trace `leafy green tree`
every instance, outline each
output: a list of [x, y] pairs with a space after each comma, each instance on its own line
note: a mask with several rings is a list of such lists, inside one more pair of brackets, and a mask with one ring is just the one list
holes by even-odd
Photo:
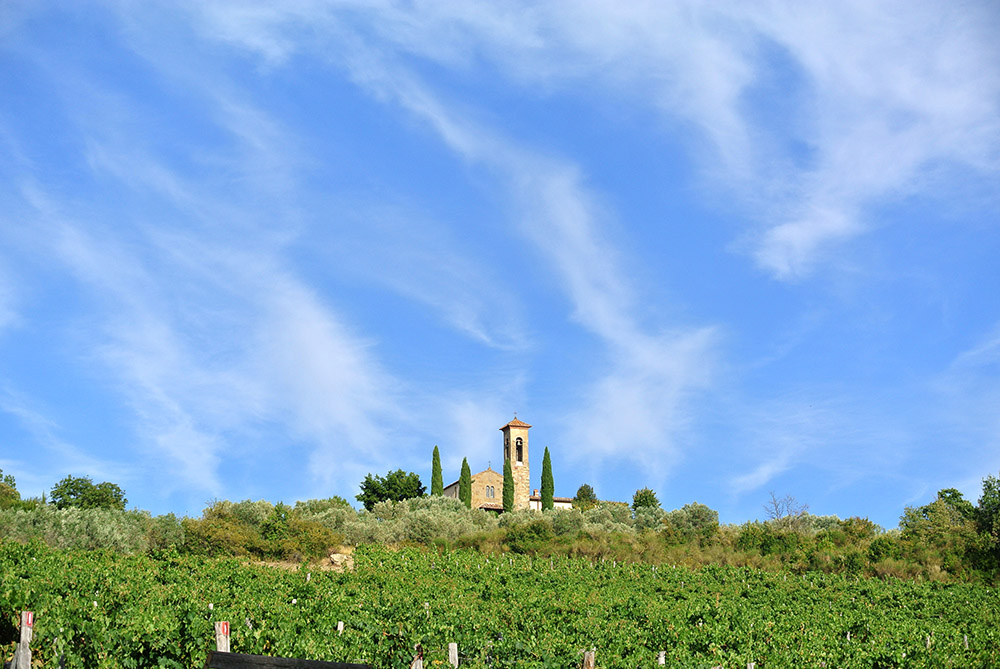
[[287, 538], [289, 521], [292, 510], [286, 505], [280, 502], [273, 507], [269, 515], [260, 525], [260, 535], [264, 540], [277, 543]]
[[52, 502], [58, 509], [73, 508], [102, 508], [124, 510], [127, 503], [123, 490], [115, 483], [103, 482], [95, 485], [90, 477], [81, 477], [67, 476], [52, 488], [50, 497]]
[[471, 482], [471, 471], [466, 458], [463, 458], [459, 482], [459, 499], [466, 507], [471, 508], [472, 497]]
[[582, 484], [578, 489], [573, 501], [574, 508], [585, 511], [595, 507], [598, 503], [598, 499], [594, 490], [589, 484]]
[[505, 459], [503, 477], [504, 481], [503, 486], [503, 509], [506, 514], [514, 510], [514, 484], [511, 466], [509, 459]]
[[3, 470], [0, 468], [0, 509], [4, 508], [8, 508], [19, 505], [20, 501], [20, 495], [16, 488], [15, 480], [13, 476], [8, 474], [3, 474]]
[[968, 520], [974, 519], [976, 515], [976, 510], [970, 501], [966, 500], [961, 492], [953, 488], [943, 489], [938, 492], [937, 497], [956, 510], [964, 518]]
[[543, 461], [541, 480], [541, 502], [543, 510], [550, 510], [554, 508], [554, 483], [549, 449], [545, 446]]
[[411, 498], [424, 496], [425, 490], [417, 474], [400, 469], [390, 472], [384, 477], [368, 474], [360, 485], [361, 493], [355, 497], [369, 511], [378, 503], [384, 501], [398, 501]]
[[990, 475], [983, 480], [982, 493], [978, 501], [976, 512], [977, 523], [981, 532], [992, 535], [996, 539], [1000, 539], [1000, 478]]
[[644, 507], [659, 508], [660, 504], [654, 492], [650, 488], [646, 487], [636, 491], [633, 496], [632, 509], [633, 511]]
[[985, 544], [985, 550], [991, 554], [995, 565], [1000, 565], [1000, 478], [990, 475], [983, 480], [982, 491], [976, 510], [976, 524]]
[[443, 496], [443, 481], [441, 464], [439, 450], [436, 444], [433, 449], [432, 462], [431, 496]]
[[932, 559], [939, 560], [942, 567], [953, 574], [965, 571], [982, 552], [982, 536], [973, 520], [964, 516], [961, 507], [955, 505], [953, 495], [939, 496], [933, 502], [918, 508], [906, 507], [900, 520], [901, 544], [907, 557], [925, 563]]

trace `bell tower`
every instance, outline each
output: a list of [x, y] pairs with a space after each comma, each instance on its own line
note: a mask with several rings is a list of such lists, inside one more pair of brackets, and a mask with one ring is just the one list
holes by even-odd
[[517, 419], [515, 414], [515, 418], [500, 429], [503, 434], [504, 449], [503, 453], [505, 461], [509, 459], [514, 482], [514, 510], [529, 509], [530, 481], [528, 438], [528, 431], [531, 425]]

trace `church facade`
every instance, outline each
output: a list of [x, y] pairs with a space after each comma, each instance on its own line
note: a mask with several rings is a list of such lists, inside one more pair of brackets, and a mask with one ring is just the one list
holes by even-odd
[[[541, 510], [541, 497], [538, 490], [531, 490], [530, 485], [529, 445], [528, 432], [532, 426], [515, 418], [500, 428], [503, 438], [503, 456], [505, 463], [509, 460], [514, 484], [514, 510], [530, 509]], [[472, 475], [472, 507], [497, 512], [503, 512], [503, 494], [504, 480], [502, 472], [493, 471], [489, 466], [486, 470]], [[459, 498], [459, 480], [444, 488], [443, 494], [448, 497]], [[554, 508], [572, 508], [572, 498], [554, 497]]]

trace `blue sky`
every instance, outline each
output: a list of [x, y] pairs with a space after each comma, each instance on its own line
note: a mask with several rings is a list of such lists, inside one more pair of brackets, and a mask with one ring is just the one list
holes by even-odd
[[957, 487], [975, 500], [982, 478], [1000, 470], [1000, 10], [991, 2], [579, 2], [42, 2], [14, 0], [0, 5], [0, 465], [26, 495], [38, 495], [69, 473], [118, 482], [138, 508], [197, 515], [211, 498], [286, 500], [354, 494], [363, 475], [404, 467], [429, 481], [431, 449], [439, 444], [448, 480], [467, 456], [474, 471], [500, 463], [500, 427], [516, 414], [530, 424], [534, 486], [545, 446], [552, 452], [557, 494], [570, 496], [586, 481], [605, 499], [629, 500], [636, 488], [651, 486], [667, 509], [697, 500], [718, 510], [724, 523], [760, 517], [769, 492], [793, 496], [819, 514], [862, 515], [893, 528], [904, 506], [926, 503], [940, 488]]

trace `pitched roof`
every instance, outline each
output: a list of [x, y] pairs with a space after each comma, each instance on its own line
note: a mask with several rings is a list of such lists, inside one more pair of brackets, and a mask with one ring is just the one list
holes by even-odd
[[532, 426], [522, 421], [521, 421], [515, 417], [515, 418], [505, 425], [498, 429], [503, 430], [508, 427], [520, 427], [529, 428]]
[[[486, 474], [491, 474], [502, 477], [502, 474], [492, 469], [489, 465], [487, 469], [482, 471], [471, 475], [471, 481], [475, 482], [477, 476], [480, 476]], [[460, 479], [442, 487], [445, 489], [449, 488], [453, 486], [457, 486], [460, 482]]]

